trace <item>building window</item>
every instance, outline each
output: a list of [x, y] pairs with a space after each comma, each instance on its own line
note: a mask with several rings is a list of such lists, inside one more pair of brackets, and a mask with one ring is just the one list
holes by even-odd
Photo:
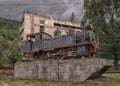
[[40, 34], [40, 39], [42, 39], [42, 34]]
[[45, 20], [40, 20], [40, 24], [45, 24]]
[[40, 32], [44, 32], [44, 26], [40, 26]]
[[24, 18], [23, 18], [20, 23], [21, 27], [22, 26], [24, 22]]
[[61, 24], [57, 23], [54, 23], [54, 27], [55, 26], [61, 27]]

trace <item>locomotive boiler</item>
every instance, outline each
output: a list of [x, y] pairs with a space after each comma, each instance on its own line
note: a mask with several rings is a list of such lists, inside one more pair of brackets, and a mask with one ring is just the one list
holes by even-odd
[[53, 37], [50, 35], [46, 33], [42, 32], [30, 35], [27, 35], [27, 40], [22, 42], [22, 53], [23, 57], [27, 58], [42, 59], [51, 59], [49, 58], [55, 59], [59, 58], [64, 59], [73, 58], [90, 57], [97, 53], [98, 49], [98, 45], [95, 39], [95, 36], [93, 31], [90, 26], [85, 27], [81, 32], [79, 32], [75, 33], [73, 28], [70, 28], [68, 34], [66, 35], [61, 36], [61, 33], [59, 29], [57, 29], [54, 33], [54, 37]]

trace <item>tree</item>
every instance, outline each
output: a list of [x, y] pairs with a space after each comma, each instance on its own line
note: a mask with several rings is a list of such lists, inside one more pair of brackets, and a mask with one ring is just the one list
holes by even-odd
[[85, 14], [84, 18], [89, 20], [90, 24], [92, 24], [94, 28], [94, 30], [97, 36], [99, 36], [100, 40], [101, 51], [100, 54], [101, 57], [106, 57], [113, 58], [114, 60], [114, 65], [115, 69], [118, 69], [118, 59], [120, 59], [120, 0], [84, 0], [85, 10], [86, 11]]
[[0, 19], [0, 68], [4, 68], [8, 67], [9, 68], [13, 68], [15, 63], [15, 62], [20, 61], [20, 53], [19, 38], [19, 33], [18, 29], [17, 29], [19, 25], [18, 22], [13, 21], [1, 18]]
[[9, 53], [7, 57], [8, 57], [8, 62], [9, 60], [8, 64], [9, 63], [11, 67], [14, 67], [14, 65], [16, 62], [21, 60], [23, 58], [20, 58], [20, 50], [19, 41], [17, 40], [13, 40], [15, 41], [11, 43], [9, 47]]
[[8, 44], [6, 40], [2, 38], [0, 40], [0, 68], [2, 68], [5, 63], [5, 59], [7, 59], [3, 56], [5, 56], [4, 53], [4, 51], [5, 53], [8, 47]]
[[75, 15], [73, 11], [70, 17], [70, 21], [73, 22], [75, 21]]

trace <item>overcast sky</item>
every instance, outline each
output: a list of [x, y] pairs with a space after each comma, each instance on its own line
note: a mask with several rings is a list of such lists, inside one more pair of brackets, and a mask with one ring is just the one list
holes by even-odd
[[[37, 14], [51, 17], [56, 18], [67, 20], [69, 20], [69, 18], [72, 12], [74, 12], [76, 17], [76, 21], [79, 22], [81, 18], [82, 18], [84, 13], [83, 6], [83, 0], [0, 0], [0, 17], [2, 17], [15, 20], [20, 20], [22, 14], [24, 10], [27, 10], [34, 13], [38, 13]], [[53, 3], [66, 3], [64, 4], [56, 4], [48, 5], [46, 4], [50, 4]], [[80, 3], [78, 4], [69, 4], [71, 3]], [[30, 5], [24, 5], [26, 4], [32, 4]], [[38, 5], [39, 4], [45, 4], [43, 5]], [[20, 4], [25, 4], [23, 5]], [[34, 5], [32, 5], [33, 3]], [[37, 5], [35, 5], [36, 3]]]

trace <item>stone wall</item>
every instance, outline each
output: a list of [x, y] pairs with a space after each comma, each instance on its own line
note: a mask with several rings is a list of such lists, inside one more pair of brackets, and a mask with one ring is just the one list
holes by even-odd
[[82, 82], [88, 79], [94, 78], [98, 77], [103, 73], [109, 68], [112, 66], [112, 62], [108, 60], [104, 59], [96, 58], [89, 58], [87, 59], [78, 59], [62, 60], [53, 60], [41, 61], [25, 62], [19, 62], [15, 64], [15, 70], [14, 68], [15, 72], [14, 75], [16, 78], [27, 79], [31, 79], [46, 80], [63, 81], [78, 82]]

